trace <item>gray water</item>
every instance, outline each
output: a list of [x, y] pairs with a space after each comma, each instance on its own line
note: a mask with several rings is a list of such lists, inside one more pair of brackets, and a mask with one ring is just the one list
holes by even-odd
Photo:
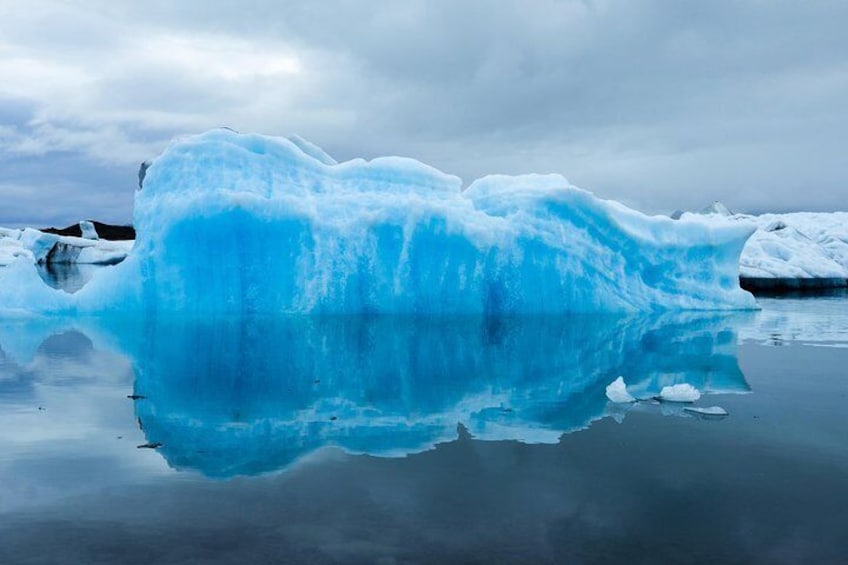
[[[338, 563], [848, 563], [848, 297], [836, 296], [809, 300], [761, 300], [763, 311], [751, 314], [671, 314], [648, 316], [576, 316], [564, 318], [265, 318], [209, 320], [153, 319], [62, 319], [4, 320], [0, 328], [0, 563]], [[652, 400], [665, 385], [689, 383], [704, 393], [694, 406], [722, 406], [728, 417], [698, 417], [683, 405]], [[605, 387], [621, 374], [640, 401], [630, 406], [607, 403]]]

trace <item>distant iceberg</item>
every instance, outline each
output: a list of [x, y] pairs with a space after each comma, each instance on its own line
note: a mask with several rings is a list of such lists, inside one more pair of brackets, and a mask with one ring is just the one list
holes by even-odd
[[490, 176], [477, 180], [463, 191], [460, 179], [408, 158], [388, 157], [337, 163], [319, 148], [303, 140], [244, 135], [223, 128], [177, 141], [147, 167], [135, 204], [136, 245], [126, 262], [98, 275], [73, 297], [62, 296], [27, 304], [29, 297], [7, 289], [33, 281], [26, 267], [1, 272], [0, 308], [55, 308], [80, 311], [149, 310], [195, 313], [331, 313], [486, 314], [643, 311], [667, 309], [747, 309], [755, 307], [754, 299], [738, 285], [738, 257], [754, 227], [731, 221], [721, 223], [705, 217], [687, 217], [679, 221], [647, 216], [574, 187], [560, 175]]
[[111, 241], [100, 239], [92, 222], [81, 221], [82, 237], [57, 235], [30, 228], [18, 229], [0, 228], [0, 266], [7, 266], [20, 258], [35, 263], [42, 264], [55, 263], [105, 265], [117, 264], [125, 259], [134, 245], [133, 240], [121, 241]]
[[[758, 216], [733, 213], [720, 202], [716, 202], [698, 212], [722, 224], [730, 220], [755, 226], [756, 230], [744, 246], [740, 259], [740, 275], [744, 287], [760, 290], [784, 290], [848, 286], [848, 212], [830, 212], [826, 213], [800, 212], [781, 214], [765, 214]], [[689, 218], [691, 214], [678, 214], [678, 217]]]
[[813, 279], [837, 279], [848, 280], [848, 212], [824, 213], [800, 213], [768, 214], [751, 218], [759, 226], [741, 256], [741, 274], [746, 277]]

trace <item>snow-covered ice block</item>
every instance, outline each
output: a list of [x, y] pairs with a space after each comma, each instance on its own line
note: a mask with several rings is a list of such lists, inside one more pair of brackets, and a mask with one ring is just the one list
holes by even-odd
[[[749, 279], [822, 279], [843, 280], [848, 279], [848, 212], [813, 213], [808, 211], [783, 214], [765, 214], [758, 216], [731, 213], [722, 203], [717, 202], [699, 213], [720, 223], [731, 220], [756, 226], [756, 231], [747, 242], [740, 257], [740, 276]], [[683, 214], [684, 219], [692, 214]]]
[[61, 240], [61, 237], [54, 234], [45, 233], [33, 228], [24, 228], [20, 233], [19, 238], [23, 246], [30, 250], [35, 261], [41, 263], [46, 262], [49, 254], [55, 244]]
[[618, 378], [606, 387], [606, 395], [609, 400], [614, 403], [630, 403], [637, 400], [627, 391], [623, 377], [619, 376]]
[[8, 265], [18, 258], [25, 258], [35, 263], [69, 263], [104, 265], [116, 264], [125, 259], [134, 245], [134, 241], [111, 241], [99, 239], [92, 223], [80, 221], [80, 225], [89, 224], [94, 233], [88, 232], [86, 237], [61, 236], [30, 228], [19, 230], [0, 228], [0, 266]]
[[134, 244], [133, 240], [119, 241], [97, 240], [97, 245], [88, 246], [81, 248], [75, 262], [79, 264], [110, 265], [119, 263], [125, 259], [132, 249]]
[[759, 228], [747, 243], [740, 260], [741, 275], [745, 277], [776, 278], [848, 278], [848, 213], [815, 214], [810, 212], [778, 215], [768, 214], [754, 218]]
[[19, 238], [20, 234], [19, 230], [9, 230], [4, 228], [0, 228], [0, 267], [6, 267], [19, 259], [23, 259], [34, 263], [34, 258], [31, 251], [23, 245]]
[[686, 383], [682, 383], [664, 387], [660, 392], [659, 397], [661, 400], [669, 402], [693, 402], [699, 399], [701, 396], [700, 392], [690, 384]]

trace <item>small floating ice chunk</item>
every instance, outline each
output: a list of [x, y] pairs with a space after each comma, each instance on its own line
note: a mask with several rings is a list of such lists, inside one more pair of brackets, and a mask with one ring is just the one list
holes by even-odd
[[690, 412], [702, 415], [711, 416], [727, 416], [728, 412], [723, 408], [718, 406], [704, 407], [696, 407], [685, 407], [684, 410]]
[[626, 389], [626, 385], [622, 376], [619, 376], [618, 378], [606, 387], [606, 395], [609, 400], [615, 403], [629, 403], [637, 401]]
[[693, 402], [699, 399], [701, 395], [697, 389], [688, 383], [683, 383], [664, 387], [661, 391], [659, 397], [661, 400], [671, 402]]

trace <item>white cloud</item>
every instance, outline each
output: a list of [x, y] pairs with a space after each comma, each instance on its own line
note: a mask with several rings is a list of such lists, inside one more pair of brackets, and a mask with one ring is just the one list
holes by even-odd
[[[72, 4], [48, 1], [4, 4], [0, 9], [5, 34], [0, 45], [0, 117], [7, 99], [29, 108], [29, 116], [0, 123], [0, 144], [7, 157], [77, 153], [81, 161], [120, 165], [137, 162], [160, 150], [172, 136], [225, 125], [241, 130], [283, 135], [298, 132], [340, 158], [400, 154], [419, 158], [469, 180], [489, 172], [557, 171], [606, 197], [621, 199], [651, 211], [698, 206], [718, 198], [753, 209], [845, 206], [844, 159], [831, 149], [841, 143], [848, 117], [846, 54], [848, 41], [840, 23], [848, 14], [848, 4], [823, 2], [802, 7], [761, 2], [669, 4], [649, 0], [469, 2], [436, 1], [297, 4], [255, 1], [244, 7], [218, 1], [121, 3], [94, 0]], [[7, 169], [0, 182], [30, 183]]]

